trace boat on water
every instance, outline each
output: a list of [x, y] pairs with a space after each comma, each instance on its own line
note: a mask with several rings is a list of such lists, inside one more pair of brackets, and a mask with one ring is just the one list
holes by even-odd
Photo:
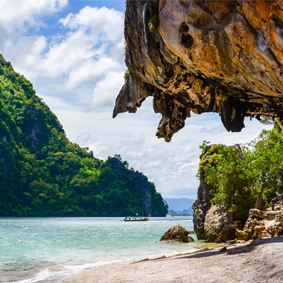
[[124, 217], [126, 218], [122, 220], [126, 222], [130, 222], [145, 221], [149, 221], [150, 217], [150, 215], [147, 217], [143, 217], [135, 216], [137, 217], [132, 217], [128, 216], [130, 217]]

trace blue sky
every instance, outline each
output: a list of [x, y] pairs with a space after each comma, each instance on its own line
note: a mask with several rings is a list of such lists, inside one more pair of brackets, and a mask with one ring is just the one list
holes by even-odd
[[99, 8], [106, 7], [110, 9], [114, 9], [118, 11], [124, 12], [125, 10], [125, 1], [123, 0], [112, 0], [114, 1], [109, 0], [105, 1], [93, 0], [69, 0], [67, 4], [64, 8], [59, 10], [58, 13], [55, 13], [44, 18], [46, 25], [46, 26], [41, 28], [41, 33], [45, 35], [46, 36], [54, 35], [54, 33], [60, 32], [60, 28], [58, 24], [59, 19], [61, 18], [65, 18], [68, 14], [72, 13], [75, 14], [82, 9], [87, 6], [91, 7], [95, 7]]
[[240, 133], [227, 133], [217, 114], [209, 114], [195, 115], [186, 121], [186, 127], [176, 134], [168, 145], [163, 139], [157, 139], [155, 135], [161, 114], [155, 114], [152, 108], [152, 98], [148, 98], [136, 114], [122, 114], [112, 120], [112, 113], [116, 97], [124, 83], [123, 75], [126, 69], [124, 62], [124, 40], [123, 35], [125, 0], [108, 1], [36, 0], [0, 0], [0, 52], [14, 67], [16, 71], [22, 74], [32, 82], [37, 93], [57, 116], [64, 127], [68, 138], [84, 147], [89, 147], [97, 158], [104, 159], [115, 154], [121, 154], [122, 158], [128, 161], [131, 167], [147, 175], [164, 197], [184, 197], [195, 198], [198, 185], [196, 177], [198, 166], [199, 147], [204, 139], [213, 143], [231, 144], [248, 142], [260, 132], [263, 126], [256, 121], [246, 121], [246, 128]]
[[114, 8], [116, 10], [124, 12], [125, 10], [125, 1], [127, 0], [108, 0], [104, 1], [94, 0], [90, 1], [86, 0], [70, 0], [69, 3], [69, 5], [70, 9], [74, 9], [79, 10], [86, 6], [96, 7], [100, 8], [104, 6], [110, 9]]

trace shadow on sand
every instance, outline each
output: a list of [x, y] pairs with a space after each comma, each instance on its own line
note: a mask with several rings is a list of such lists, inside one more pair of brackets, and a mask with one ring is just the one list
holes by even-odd
[[280, 237], [267, 238], [261, 239], [263, 238], [258, 238], [251, 242], [247, 244], [239, 245], [241, 246], [230, 247], [228, 246], [226, 250], [222, 252], [221, 253], [221, 249], [219, 250], [214, 250], [205, 252], [201, 252], [189, 255], [179, 257], [181, 258], [179, 259], [186, 258], [186, 259], [193, 258], [202, 258], [209, 257], [221, 254], [226, 254], [231, 255], [235, 254], [248, 253], [254, 250], [258, 247], [262, 245], [265, 245], [275, 243], [283, 243], [283, 238], [282, 236]]

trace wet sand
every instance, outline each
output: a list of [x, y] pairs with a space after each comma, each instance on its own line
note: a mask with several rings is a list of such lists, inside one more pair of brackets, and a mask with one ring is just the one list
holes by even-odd
[[263, 283], [283, 283], [283, 237], [277, 237], [268, 239], [257, 239], [247, 244], [231, 246], [227, 246], [226, 251], [220, 252], [221, 248], [213, 249], [208, 249], [193, 253], [186, 253], [176, 256], [169, 255], [156, 258], [150, 258], [137, 261], [129, 261], [106, 266], [84, 272], [65, 279], [61, 282], [67, 283], [126, 282], [175, 282], [202, 283], [237, 283], [241, 282], [250, 283], [254, 283], [258, 282]]

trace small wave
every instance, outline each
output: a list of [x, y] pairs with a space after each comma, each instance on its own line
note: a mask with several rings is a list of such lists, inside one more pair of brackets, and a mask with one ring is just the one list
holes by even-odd
[[50, 274], [50, 272], [49, 268], [48, 268], [36, 274], [34, 278], [24, 280], [20, 281], [15, 282], [17, 283], [31, 283], [46, 279]]
[[[161, 220], [157, 221], [153, 220], [154, 221], [150, 221], [150, 224], [161, 223], [171, 223], [176, 221], [177, 222], [191, 222], [194, 220], [190, 219], [181, 219], [173, 218], [169, 220]], [[146, 222], [144, 223], [149, 223], [147, 222]]]
[[78, 273], [91, 269], [105, 265], [113, 264], [119, 262], [124, 261], [122, 260], [117, 260], [113, 261], [103, 261], [81, 265], [75, 266], [51, 266], [43, 270], [38, 273], [32, 278], [14, 282], [17, 283], [34, 283], [39, 282], [44, 280], [44, 282], [56, 282], [63, 279]]
[[123, 256], [120, 257], [122, 261], [126, 261], [130, 260], [130, 258]]

